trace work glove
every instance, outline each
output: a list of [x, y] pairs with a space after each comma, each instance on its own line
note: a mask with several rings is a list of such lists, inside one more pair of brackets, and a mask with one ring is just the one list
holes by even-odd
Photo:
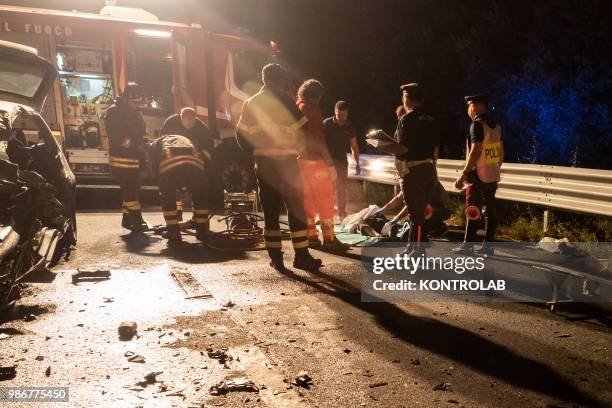
[[386, 236], [390, 236], [393, 227], [398, 224], [398, 220], [394, 219], [385, 224], [381, 230], [381, 235]]
[[361, 173], [361, 168], [358, 162], [355, 167], [355, 175], [360, 175]]

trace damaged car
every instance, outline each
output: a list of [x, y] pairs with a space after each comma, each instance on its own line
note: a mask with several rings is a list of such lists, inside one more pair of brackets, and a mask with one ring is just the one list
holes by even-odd
[[70, 249], [76, 244], [76, 225], [75, 206], [76, 182], [61, 146], [40, 113], [47, 95], [57, 74], [52, 64], [37, 55], [36, 49], [0, 40], [0, 310], [19, 298], [19, 285], [28, 274], [53, 266], [69, 254]]

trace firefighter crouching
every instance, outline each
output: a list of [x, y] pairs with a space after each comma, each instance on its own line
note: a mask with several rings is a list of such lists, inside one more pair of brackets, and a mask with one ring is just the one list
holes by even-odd
[[140, 174], [141, 159], [144, 159], [144, 143], [143, 138], [146, 132], [145, 124], [141, 114], [137, 109], [143, 102], [143, 95], [141, 87], [137, 83], [129, 82], [125, 88], [122, 94], [113, 105], [103, 112], [100, 123], [102, 134], [106, 133], [109, 141], [109, 160], [112, 172], [121, 190], [123, 202], [122, 208], [123, 214], [121, 226], [134, 232], [140, 232], [151, 228], [142, 218], [140, 200], [140, 189], [141, 185]]
[[303, 128], [307, 121], [288, 94], [288, 77], [286, 71], [279, 64], [268, 64], [262, 68], [263, 86], [258, 93], [244, 102], [240, 119], [236, 131], [237, 140], [241, 148], [254, 159], [261, 204], [263, 208], [265, 228], [264, 233], [265, 244], [271, 259], [270, 265], [280, 271], [284, 270], [282, 251], [282, 238], [279, 220], [282, 204], [287, 208], [291, 239], [295, 252], [294, 267], [301, 269], [312, 270], [321, 266], [321, 260], [312, 257], [308, 250], [308, 241], [305, 220], [303, 188], [297, 159], [303, 140]]
[[455, 182], [455, 187], [460, 190], [467, 183], [466, 198], [466, 226], [464, 242], [454, 250], [461, 253], [470, 253], [475, 249], [473, 246], [477, 239], [476, 233], [483, 215], [485, 219], [485, 239], [483, 245], [476, 250], [481, 253], [492, 253], [493, 249], [486, 244], [494, 241], [497, 227], [496, 196], [495, 196], [500, 178], [500, 169], [504, 155], [504, 148], [501, 133], [501, 127], [487, 110], [488, 99], [486, 94], [480, 94], [465, 97], [468, 107], [468, 115], [472, 120], [469, 131], [469, 137], [467, 141], [467, 158], [462, 174]]
[[153, 171], [158, 174], [158, 182], [162, 209], [167, 228], [163, 236], [168, 239], [169, 245], [177, 244], [181, 242], [176, 195], [177, 189], [186, 188], [191, 193], [193, 202], [193, 223], [195, 224], [196, 238], [201, 241], [205, 241], [209, 233], [209, 217], [207, 187], [207, 180], [205, 172], [205, 160], [194, 146], [192, 142], [184, 136], [176, 135], [165, 135], [155, 140], [152, 144], [150, 154]]

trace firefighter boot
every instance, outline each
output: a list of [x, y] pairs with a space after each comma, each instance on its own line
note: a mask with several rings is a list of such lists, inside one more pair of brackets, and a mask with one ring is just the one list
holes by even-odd
[[180, 245], [182, 241], [181, 235], [177, 225], [169, 225], [164, 233], [162, 233], [162, 237], [168, 240], [168, 247]]
[[338, 253], [342, 253], [347, 251], [350, 249], [350, 245], [343, 243], [338, 240], [334, 238], [335, 239], [324, 241], [322, 248], [330, 252]]
[[315, 271], [323, 265], [321, 259], [315, 258], [309, 253], [307, 247], [302, 249], [295, 249], [295, 256], [293, 264], [294, 268], [310, 271]]
[[125, 202], [123, 202], [122, 207], [122, 219], [121, 226], [126, 229], [132, 229], [132, 223], [128, 208]]
[[277, 271], [281, 272], [285, 271], [285, 268], [283, 258], [283, 252], [280, 250], [272, 249], [268, 249], [268, 253], [270, 257], [270, 266], [277, 270]]
[[129, 214], [130, 213], [123, 213], [121, 225], [124, 228], [130, 230], [132, 229], [132, 220]]
[[205, 242], [208, 240], [209, 234], [208, 224], [204, 225], [196, 224], [196, 229], [195, 227], [196, 233], [196, 238], [200, 241]]
[[209, 222], [209, 213], [207, 209], [201, 209], [195, 208], [193, 212], [193, 216], [192, 220], [195, 225], [196, 238], [201, 241], [206, 241], [209, 235], [209, 229], [210, 231]]
[[142, 217], [141, 210], [130, 210], [129, 215], [131, 219], [131, 228], [130, 228], [132, 232], [143, 232], [150, 229], [151, 227]]
[[184, 221], [183, 220], [183, 206], [182, 201], [176, 201], [177, 213], [177, 220], [180, 222]]

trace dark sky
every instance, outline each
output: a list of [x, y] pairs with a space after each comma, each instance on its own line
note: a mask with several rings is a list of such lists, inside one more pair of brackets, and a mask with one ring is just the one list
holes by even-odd
[[[192, 22], [199, 22], [212, 31], [231, 32], [248, 32], [263, 41], [275, 40], [280, 46], [284, 56], [304, 79], [313, 77], [322, 81], [327, 89], [324, 107], [328, 113], [336, 99], [348, 99], [355, 107], [355, 119], [362, 127], [381, 126], [388, 128], [394, 125], [394, 107], [400, 103], [399, 84], [421, 79], [410, 73], [411, 60], [400, 61], [404, 69], [397, 66], [399, 60], [411, 46], [410, 34], [426, 18], [430, 18], [436, 7], [454, 8], [468, 10], [473, 1], [462, 1], [463, 7], [457, 7], [454, 1], [433, 1], [411, 0], [400, 1], [382, 0], [325, 1], [319, 0], [140, 0], [119, 0], [117, 5], [141, 7], [159, 16], [161, 20]], [[37, 7], [74, 9], [96, 13], [105, 3], [99, 0], [26, 0], [3, 2]], [[376, 78], [385, 75], [384, 83]], [[397, 32], [406, 34], [398, 38]]]
[[[238, 0], [118, 0], [118, 5], [146, 8], [164, 20], [201, 23], [205, 29], [216, 32], [249, 33], [264, 42], [275, 40], [300, 79], [317, 78], [325, 85], [324, 113], [329, 114], [336, 99], [345, 99], [351, 103], [353, 120], [362, 134], [369, 128], [380, 127], [392, 132], [396, 122], [394, 112], [400, 100], [399, 84], [418, 81], [424, 85], [429, 105], [446, 128], [443, 155], [457, 159], [463, 145], [467, 123], [463, 95], [489, 91], [505, 126], [511, 161], [569, 164], [608, 168], [612, 165], [612, 99], [608, 90], [612, 87], [612, 0]], [[104, 0], [2, 0], [3, 3], [96, 12], [105, 4]]]

